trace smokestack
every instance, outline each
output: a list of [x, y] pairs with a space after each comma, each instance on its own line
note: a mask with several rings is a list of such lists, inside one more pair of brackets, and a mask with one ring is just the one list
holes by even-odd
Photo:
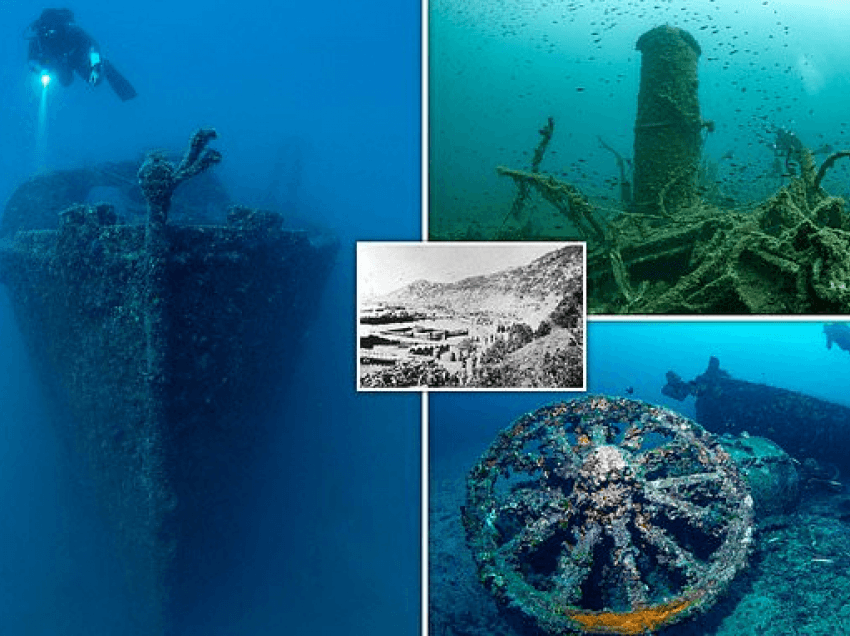
[[668, 26], [659, 26], [643, 34], [635, 46], [642, 54], [640, 86], [635, 133], [634, 201], [635, 211], [640, 213], [673, 215], [678, 208], [689, 206], [696, 202], [696, 182], [701, 150], [701, 128], [703, 124], [699, 110], [697, 65], [701, 50], [693, 36], [681, 29]]

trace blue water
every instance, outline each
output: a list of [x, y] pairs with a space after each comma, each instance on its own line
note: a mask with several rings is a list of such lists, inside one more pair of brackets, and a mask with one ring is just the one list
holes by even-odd
[[[193, 619], [193, 634], [414, 634], [419, 625], [419, 396], [360, 396], [354, 392], [354, 241], [420, 238], [419, 139], [419, 5], [381, 0], [295, 4], [256, 0], [223, 4], [189, 1], [103, 4], [89, 0], [73, 4], [77, 22], [98, 40], [105, 54], [134, 85], [140, 96], [122, 104], [105, 83], [92, 90], [78, 78], [70, 88], [49, 87], [44, 140], [38, 140], [41, 88], [27, 70], [24, 29], [44, 7], [30, 2], [3, 2], [0, 26], [0, 202], [35, 171], [80, 167], [108, 160], [133, 159], [154, 148], [180, 152], [198, 126], [215, 126], [224, 160], [216, 169], [236, 202], [276, 206], [291, 225], [304, 218], [338, 234], [342, 247], [304, 351], [283, 412], [275, 415], [283, 435], [275, 468], [253, 495], [253, 544], [235, 547], [245, 565]], [[17, 635], [133, 634], [127, 615], [132, 605], [108, 530], [99, 519], [96, 502], [61, 469], [60, 449], [4, 289], [0, 288], [0, 503], [5, 511], [0, 529], [0, 632]]]
[[[589, 392], [626, 396], [626, 388], [633, 388], [632, 398], [666, 406], [689, 417], [695, 417], [693, 396], [680, 402], [661, 394], [666, 372], [672, 370], [687, 381], [705, 372], [711, 355], [717, 357], [721, 367], [735, 378], [795, 390], [850, 407], [850, 354], [834, 345], [828, 350], [821, 322], [592, 322], [588, 325], [588, 345], [587, 378]], [[489, 393], [456, 395], [436, 394], [429, 396], [431, 461], [439, 464], [444, 457], [463, 455], [470, 466], [501, 429], [520, 416], [545, 404], [577, 395], [573, 393]]]
[[[699, 91], [702, 118], [714, 121], [716, 129], [705, 141], [705, 156], [718, 163], [721, 195], [734, 198], [738, 205], [770, 196], [784, 181], [772, 173], [774, 127], [789, 127], [811, 149], [829, 143], [837, 149], [848, 147], [850, 128], [845, 97], [850, 84], [850, 67], [842, 35], [850, 25], [850, 15], [843, 3], [826, 0], [778, 0], [743, 2], [739, 0], [594, 0], [558, 2], [547, 0], [506, 0], [499, 2], [432, 0], [430, 7], [430, 230], [436, 238], [461, 235], [474, 223], [489, 237], [501, 224], [517, 191], [512, 182], [494, 171], [497, 166], [528, 170], [540, 129], [551, 115], [555, 122], [555, 132], [540, 169], [579, 187], [600, 208], [618, 207], [617, 168], [613, 155], [599, 145], [599, 135], [625, 158], [632, 156], [641, 56], [634, 45], [642, 33], [665, 23], [688, 30], [703, 48], [699, 63]], [[848, 167], [838, 164], [825, 183], [830, 192], [847, 195]], [[539, 224], [558, 217], [550, 206], [540, 201], [534, 212]], [[558, 236], [576, 238], [575, 229], [566, 225]], [[729, 151], [732, 159], [720, 159]]]

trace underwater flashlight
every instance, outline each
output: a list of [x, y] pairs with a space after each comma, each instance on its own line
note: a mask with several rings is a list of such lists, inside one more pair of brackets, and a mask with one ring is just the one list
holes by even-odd
[[42, 71], [41, 76], [41, 81], [42, 85], [46, 88], [49, 85], [51, 78], [48, 72], [46, 71]]

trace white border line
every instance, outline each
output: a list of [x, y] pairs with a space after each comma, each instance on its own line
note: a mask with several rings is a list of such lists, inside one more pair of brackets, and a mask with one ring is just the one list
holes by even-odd
[[429, 0], [421, 0], [421, 26], [420, 30], [421, 38], [421, 135], [421, 234], [421, 241], [429, 241], [428, 229], [429, 221], [429, 127], [429, 36], [428, 11]]
[[421, 394], [421, 485], [420, 491], [421, 501], [421, 523], [420, 527], [421, 539], [421, 610], [422, 636], [428, 636], [429, 586], [429, 574], [428, 570], [429, 560], [429, 477], [430, 472], [429, 455], [429, 397], [428, 392], [424, 390]]
[[[429, 507], [430, 503], [429, 478], [430, 472], [429, 449], [430, 445], [429, 418], [429, 396], [427, 389], [420, 392], [421, 408], [421, 432], [420, 436], [421, 452], [420, 514], [421, 554], [421, 599], [420, 616], [422, 636], [429, 636], [429, 538]], [[424, 242], [429, 241], [429, 158], [430, 148], [429, 125], [429, 0], [420, 0], [420, 33], [421, 115], [420, 142], [421, 147], [420, 170], [421, 205], [421, 220], [420, 239]], [[586, 323], [585, 325], [585, 349], [586, 345]], [[359, 373], [356, 380], [359, 387]], [[359, 348], [357, 354], [359, 359]]]
[[[355, 390], [359, 393], [412, 393], [428, 391], [450, 393], [474, 393], [501, 392], [544, 393], [559, 392], [580, 393], [588, 391], [587, 330], [589, 318], [587, 311], [588, 292], [587, 281], [587, 243], [583, 241], [395, 241], [381, 241], [357, 240], [355, 247], [355, 357]], [[396, 247], [424, 248], [433, 252], [441, 249], [470, 248], [477, 249], [519, 247], [527, 247], [531, 246], [554, 250], [569, 247], [580, 247], [582, 268], [582, 317], [581, 321], [582, 339], [582, 387], [519, 387], [515, 386], [499, 387], [429, 387], [425, 386], [393, 387], [362, 387], [361, 382], [360, 344], [359, 337], [360, 314], [362, 305], [360, 272], [361, 248], [365, 249], [371, 245], [392, 245]]]
[[[589, 343], [587, 324], [595, 322], [799, 322], [825, 322], [846, 320], [848, 316], [834, 315], [825, 316], [799, 315], [651, 315], [647, 314], [631, 315], [590, 315], [586, 313], [587, 293], [587, 266], [585, 261], [585, 315], [584, 348], [585, 388], [587, 384], [588, 367], [586, 357]], [[421, 166], [420, 172], [421, 202], [421, 241], [429, 242], [429, 156], [430, 150], [429, 121], [429, 0], [422, 0], [420, 24], [421, 48]], [[429, 636], [429, 584], [428, 567], [429, 545], [429, 486], [428, 477], [430, 472], [429, 457], [429, 395], [427, 389], [421, 391], [421, 507], [421, 636]]]
[[[421, 70], [421, 173], [420, 177], [421, 197], [421, 240], [429, 243], [429, 215], [430, 211], [429, 170], [430, 139], [429, 132], [429, 93], [430, 89], [429, 66], [429, 22], [428, 8], [429, 0], [421, 0]], [[810, 315], [749, 314], [673, 315], [649, 314], [614, 315], [608, 314], [596, 315], [586, 314], [588, 322], [770, 322], [838, 322], [847, 320], [847, 315]], [[585, 296], [587, 296], [587, 286], [585, 280]], [[575, 239], [562, 239], [566, 241], [578, 241]], [[585, 263], [585, 276], [588, 268]]]
[[847, 322], [848, 315], [781, 315], [775, 314], [691, 315], [682, 315], [664, 314], [660, 315], [646, 314], [622, 315], [595, 315], [587, 314], [587, 322], [639, 322], [643, 323], [656, 322], [662, 323], [681, 322], [725, 322], [729, 323], [738, 322], [758, 322], [767, 323], [790, 322], [810, 322], [814, 323], [837, 322]]

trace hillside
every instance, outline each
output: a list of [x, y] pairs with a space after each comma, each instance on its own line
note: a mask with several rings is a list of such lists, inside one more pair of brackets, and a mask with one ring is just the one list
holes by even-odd
[[583, 288], [583, 267], [581, 247], [573, 245], [557, 249], [538, 258], [526, 265], [506, 269], [492, 274], [469, 277], [452, 283], [438, 283], [420, 279], [377, 299], [385, 303], [402, 305], [419, 309], [447, 308], [454, 313], [467, 315], [484, 313], [497, 315], [506, 319], [525, 322], [534, 327], [552, 311], [565, 294]]

